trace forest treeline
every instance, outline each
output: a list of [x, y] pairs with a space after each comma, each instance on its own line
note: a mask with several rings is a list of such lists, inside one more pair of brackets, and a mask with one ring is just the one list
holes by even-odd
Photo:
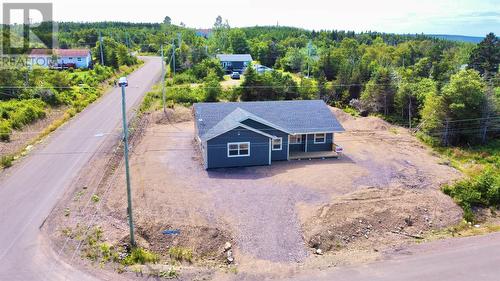
[[[332, 105], [344, 108], [356, 114], [378, 114], [391, 121], [402, 125], [416, 127], [434, 138], [447, 144], [477, 142], [497, 137], [500, 128], [498, 116], [500, 95], [498, 65], [500, 61], [500, 47], [498, 37], [491, 33], [479, 44], [447, 41], [423, 35], [402, 35], [373, 32], [356, 33], [351, 31], [326, 30], [314, 31], [291, 27], [265, 26], [233, 28], [219, 16], [206, 36], [202, 36], [194, 29], [172, 24], [170, 18], [166, 17], [164, 23], [123, 23], [115, 22], [83, 23], [59, 22], [58, 40], [61, 48], [74, 48], [87, 47], [92, 49], [95, 66], [100, 64], [100, 35], [103, 39], [105, 65], [114, 69], [135, 63], [133, 56], [129, 56], [130, 52], [159, 55], [162, 46], [170, 77], [175, 72], [174, 79], [169, 81], [169, 94], [174, 101], [183, 102], [236, 100], [322, 99]], [[249, 67], [241, 86], [228, 90], [220, 87], [214, 82], [222, 79], [224, 72], [213, 56], [218, 53], [250, 53], [256, 63], [271, 67], [275, 71], [259, 74]], [[38, 95], [32, 91], [9, 90], [8, 85], [24, 86], [23, 69], [11, 70], [0, 78], [0, 89], [11, 96], [3, 95], [3, 99], [34, 97]], [[201, 89], [192, 88], [192, 84], [201, 85]]]

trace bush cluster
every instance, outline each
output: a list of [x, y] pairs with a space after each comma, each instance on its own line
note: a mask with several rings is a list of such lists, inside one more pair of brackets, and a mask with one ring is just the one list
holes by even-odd
[[496, 173], [493, 169], [487, 169], [476, 177], [460, 181], [454, 184], [443, 187], [443, 192], [453, 198], [464, 210], [464, 218], [468, 221], [474, 221], [473, 207], [494, 207], [498, 208], [500, 205], [500, 174]]
[[136, 264], [157, 263], [160, 259], [160, 258], [157, 254], [142, 248], [133, 248], [129, 255], [122, 260], [122, 264], [127, 266]]
[[3, 141], [9, 141], [12, 129], [19, 129], [26, 125], [44, 117], [46, 113], [45, 114], [46, 103], [39, 99], [31, 99], [27, 100], [12, 100], [0, 102], [0, 139]]

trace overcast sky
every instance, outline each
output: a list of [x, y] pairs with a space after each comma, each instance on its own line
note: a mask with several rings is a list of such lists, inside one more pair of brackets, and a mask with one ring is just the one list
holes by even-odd
[[[483, 36], [489, 32], [500, 33], [500, 0], [345, 0], [339, 1], [333, 0], [200, 0], [81, 0], [53, 0], [56, 21], [121, 21], [144, 22], [161, 22], [166, 15], [170, 16], [174, 24], [184, 23], [190, 27], [211, 27], [219, 14], [232, 26], [281, 25], [300, 27], [311, 29], [332, 29], [362, 31], [368, 30], [386, 32], [399, 33], [453, 34]], [[16, 0], [10, 1], [1, 0], [7, 2], [21, 2]], [[24, 2], [40, 2], [34, 0]]]

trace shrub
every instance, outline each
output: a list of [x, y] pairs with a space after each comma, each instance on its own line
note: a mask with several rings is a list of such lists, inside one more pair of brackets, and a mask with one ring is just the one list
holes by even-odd
[[0, 110], [1, 114], [0, 119], [0, 139], [3, 141], [8, 141], [10, 138], [11, 128], [19, 129], [26, 125], [44, 117], [45, 117], [45, 103], [38, 99], [30, 99], [26, 100], [18, 100], [0, 101]]
[[12, 166], [12, 163], [14, 159], [14, 157], [10, 155], [5, 155], [1, 157], [0, 162], [2, 166], [2, 167], [7, 168]]
[[452, 185], [443, 186], [443, 192], [453, 198], [464, 210], [464, 218], [468, 221], [474, 221], [474, 215], [471, 208], [478, 206], [485, 207], [491, 206], [496, 207], [500, 206], [500, 174], [496, 173], [494, 169], [490, 168], [484, 171], [478, 176], [460, 181]]
[[12, 130], [8, 121], [1, 121], [0, 124], [0, 141], [7, 142], [11, 141], [10, 140], [10, 135], [12, 131]]
[[141, 248], [137, 247], [139, 248], [133, 248], [131, 252], [126, 258], [122, 260], [122, 264], [125, 265], [143, 264], [150, 263], [157, 263], [159, 260], [159, 256], [156, 254], [145, 249]]
[[194, 75], [189, 72], [184, 72], [174, 76], [173, 80], [173, 84], [178, 85], [182, 84], [195, 83], [199, 82], [199, 81]]
[[224, 71], [219, 60], [211, 58], [207, 58], [202, 61], [194, 66], [192, 70], [193, 75], [197, 78], [199, 79], [203, 79], [208, 76], [211, 71], [213, 71], [221, 81], [224, 75]]
[[169, 256], [173, 259], [179, 261], [184, 261], [191, 262], [193, 258], [193, 255], [192, 250], [186, 248], [180, 247], [171, 247], [169, 250]]
[[167, 100], [171, 100], [177, 103], [190, 104], [203, 101], [205, 96], [205, 92], [200, 88], [194, 88], [187, 86], [183, 86], [185, 87], [176, 87], [167, 89], [166, 95], [167, 99]]

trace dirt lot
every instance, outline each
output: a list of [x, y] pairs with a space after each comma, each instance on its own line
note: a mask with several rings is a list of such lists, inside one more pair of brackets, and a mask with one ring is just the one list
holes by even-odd
[[[346, 129], [345, 133], [335, 135], [335, 142], [343, 146], [345, 154], [341, 159], [277, 162], [270, 166], [204, 171], [193, 140], [194, 126], [187, 109], [181, 109], [171, 124], [153, 115], [141, 137], [134, 143], [131, 163], [134, 213], [142, 245], [166, 255], [168, 247], [179, 246], [192, 249], [198, 264], [218, 265], [224, 261], [223, 247], [226, 242], [232, 242], [238, 273], [236, 277], [216, 271], [209, 277], [224, 280], [252, 280], [267, 277], [285, 277], [300, 270], [374, 260], [386, 251], [397, 249], [412, 241], [430, 230], [456, 224], [461, 218], [461, 210], [446, 196], [438, 190], [439, 186], [461, 176], [459, 172], [446, 165], [404, 130], [390, 125], [375, 117], [354, 118], [337, 109], [332, 109]], [[107, 239], [112, 242], [123, 240], [127, 233], [125, 184], [122, 165], [109, 181], [109, 193], [103, 195], [103, 210], [98, 217]], [[174, 237], [161, 234], [164, 229], [180, 229], [180, 234]], [[78, 208], [74, 200], [70, 208]], [[314, 254], [319, 248], [322, 255]]]

